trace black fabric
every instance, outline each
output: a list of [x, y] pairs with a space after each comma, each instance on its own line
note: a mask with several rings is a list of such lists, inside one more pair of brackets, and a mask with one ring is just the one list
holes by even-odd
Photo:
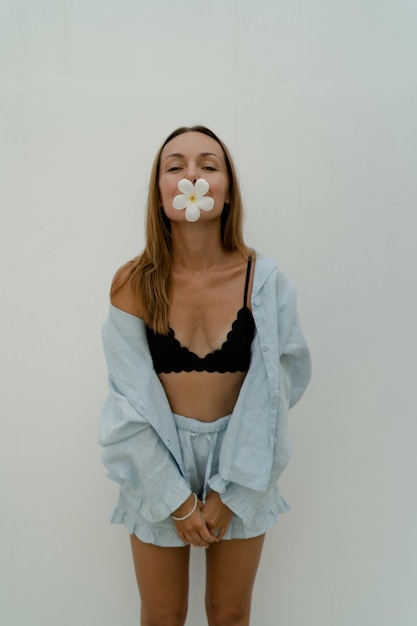
[[225, 341], [220, 348], [202, 357], [182, 346], [175, 336], [174, 330], [170, 327], [167, 335], [158, 334], [147, 326], [147, 336], [155, 370], [158, 374], [163, 373], [191, 371], [226, 372], [245, 372], [249, 369], [251, 353], [251, 346], [255, 331], [255, 326], [251, 311], [247, 305], [247, 300], [251, 263], [251, 257], [249, 257], [245, 283], [243, 307], [239, 310]]

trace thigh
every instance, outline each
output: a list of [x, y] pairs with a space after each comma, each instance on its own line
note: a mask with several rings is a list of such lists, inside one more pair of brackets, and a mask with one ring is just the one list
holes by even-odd
[[142, 542], [135, 535], [131, 535], [131, 542], [134, 565], [141, 601], [141, 624], [184, 624], [186, 618], [188, 598], [189, 574], [189, 547], [162, 547]]
[[223, 540], [216, 544], [211, 544], [206, 553], [207, 576], [206, 581], [206, 608], [210, 626], [226, 623], [248, 625], [249, 621], [252, 591], [261, 555], [265, 534], [249, 539], [241, 539]]

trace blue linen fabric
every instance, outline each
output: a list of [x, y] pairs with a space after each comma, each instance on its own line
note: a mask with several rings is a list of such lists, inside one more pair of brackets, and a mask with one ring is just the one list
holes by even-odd
[[[244, 524], [251, 525], [269, 497], [291, 456], [291, 445], [288, 434], [288, 411], [301, 397], [310, 380], [311, 368], [310, 354], [300, 326], [296, 306], [296, 289], [273, 259], [257, 255], [251, 301], [256, 330], [252, 348], [251, 363], [223, 438], [219, 456], [218, 471], [208, 482], [209, 488], [218, 492], [222, 500]], [[177, 429], [164, 390], [154, 370], [147, 342], [145, 324], [142, 320], [110, 305], [109, 314], [103, 326], [102, 335], [109, 374], [109, 394], [102, 411], [99, 428], [99, 441], [104, 448], [102, 458], [109, 477], [120, 484], [120, 497], [111, 519], [115, 522], [124, 521], [130, 530], [142, 519], [154, 524], [168, 518], [190, 495], [191, 489], [187, 481]], [[282, 498], [280, 510], [286, 510], [286, 503]]]

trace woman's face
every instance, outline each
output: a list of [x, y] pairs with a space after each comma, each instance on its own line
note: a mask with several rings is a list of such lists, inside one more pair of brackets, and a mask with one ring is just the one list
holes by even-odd
[[209, 184], [209, 190], [206, 195], [212, 197], [214, 201], [214, 207], [210, 212], [202, 211], [199, 219], [205, 221], [220, 217], [224, 204], [228, 201], [229, 185], [226, 164], [222, 148], [214, 139], [202, 133], [196, 132], [186, 132], [172, 139], [163, 149], [161, 154], [159, 176], [159, 188], [162, 204], [167, 217], [173, 221], [185, 221], [185, 212], [174, 209], [172, 203], [174, 197], [180, 193], [177, 185], [180, 180], [186, 178], [193, 183], [200, 178], [204, 178]]

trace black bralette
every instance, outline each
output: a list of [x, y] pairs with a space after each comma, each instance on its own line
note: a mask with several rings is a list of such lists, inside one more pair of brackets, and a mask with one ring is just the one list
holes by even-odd
[[225, 341], [220, 348], [204, 356], [200, 357], [186, 347], [182, 346], [175, 336], [174, 330], [170, 327], [167, 335], [159, 334], [146, 326], [147, 337], [155, 371], [159, 373], [190, 371], [225, 372], [246, 372], [249, 368], [251, 356], [251, 347], [255, 332], [255, 325], [252, 314], [247, 305], [247, 296], [251, 265], [251, 257], [249, 257], [245, 283], [243, 307], [239, 310]]

